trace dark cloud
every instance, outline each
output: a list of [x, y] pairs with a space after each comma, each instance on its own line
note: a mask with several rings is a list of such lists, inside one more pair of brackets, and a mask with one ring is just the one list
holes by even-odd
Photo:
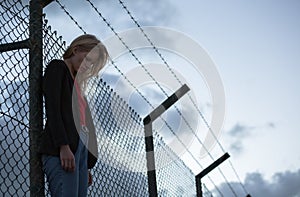
[[[249, 192], [251, 196], [256, 197], [264, 197], [268, 196], [273, 197], [300, 197], [300, 189], [299, 185], [300, 181], [300, 169], [294, 172], [290, 171], [280, 172], [273, 175], [271, 180], [266, 180], [261, 173], [256, 172], [248, 174], [247, 175], [243, 184], [248, 192]], [[238, 196], [246, 196], [246, 195], [240, 183], [235, 182], [231, 182], [230, 184]], [[227, 183], [222, 183], [218, 188], [224, 196], [233, 196], [233, 192], [229, 188]], [[217, 191], [213, 191], [215, 196], [219, 196], [219, 193]]]
[[275, 128], [276, 126], [276, 124], [272, 122], [268, 122], [270, 123], [267, 123], [267, 127], [271, 128]]
[[235, 153], [239, 153], [243, 151], [243, 145], [241, 141], [237, 141], [237, 139], [235, 142], [230, 145], [230, 148], [231, 152]]
[[231, 152], [239, 154], [243, 151], [244, 147], [243, 146], [243, 141], [253, 135], [255, 130], [260, 129], [274, 129], [276, 126], [277, 125], [273, 122], [269, 122], [261, 126], [249, 126], [245, 124], [237, 123], [229, 130], [226, 132], [229, 139], [229, 148]]
[[233, 137], [245, 137], [249, 135], [249, 132], [252, 128], [253, 130], [253, 127], [249, 127], [245, 125], [243, 125], [239, 123], [237, 123], [237, 124], [233, 126], [233, 128], [229, 130], [228, 134]]
[[236, 153], [238, 154], [242, 152], [243, 150], [243, 140], [251, 135], [251, 131], [256, 128], [255, 127], [251, 127], [238, 123], [234, 125], [227, 133], [229, 137], [230, 144], [229, 146], [230, 152]]

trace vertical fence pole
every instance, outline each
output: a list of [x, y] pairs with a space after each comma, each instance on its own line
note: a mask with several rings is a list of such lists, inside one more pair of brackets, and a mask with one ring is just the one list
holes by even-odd
[[157, 190], [156, 174], [155, 169], [154, 147], [153, 138], [152, 126], [152, 122], [149, 116], [146, 117], [148, 118], [145, 118], [143, 122], [144, 122], [145, 140], [146, 152], [147, 167], [148, 185], [149, 196], [151, 197], [155, 197], [158, 195]]
[[196, 178], [196, 196], [198, 197], [202, 197], [203, 196], [202, 187], [202, 183], [200, 178]]
[[29, 40], [30, 44], [29, 57], [29, 134], [30, 148], [29, 146], [30, 154], [30, 196], [37, 197], [44, 196], [44, 175], [42, 169], [41, 160], [39, 155], [37, 151], [38, 149], [38, 145], [39, 137], [43, 127], [43, 115], [42, 92], [42, 67], [43, 63], [42, 56], [42, 38], [43, 34], [42, 23], [42, 5], [41, 0], [30, 0], [30, 10], [29, 33]]
[[225, 153], [225, 154], [215, 161], [210, 165], [202, 171], [197, 175], [195, 176], [196, 182], [196, 187], [197, 197], [202, 197], [203, 193], [202, 190], [201, 179], [214, 169], [217, 167], [223, 162], [231, 156], [227, 153]]
[[157, 187], [156, 177], [155, 164], [154, 145], [153, 141], [152, 122], [157, 118], [176, 102], [186, 93], [190, 90], [188, 86], [184, 84], [183, 86], [170, 96], [162, 103], [147, 116], [143, 119], [145, 135], [146, 156], [147, 162], [148, 187], [149, 195], [150, 197], [154, 197], [158, 196]]

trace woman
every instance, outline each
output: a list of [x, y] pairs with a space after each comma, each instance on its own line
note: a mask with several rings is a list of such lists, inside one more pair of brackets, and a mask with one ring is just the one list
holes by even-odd
[[47, 120], [41, 140], [40, 151], [42, 155], [43, 168], [47, 177], [49, 184], [50, 192], [52, 196], [86, 196], [87, 192], [88, 182], [91, 183], [91, 176], [88, 170], [92, 168], [97, 162], [97, 145], [95, 131], [90, 111], [83, 93], [85, 89], [87, 81], [90, 77], [97, 75], [101, 68], [103, 68], [108, 59], [108, 53], [104, 45], [93, 35], [86, 34], [76, 38], [67, 49], [63, 56], [63, 60], [52, 60], [45, 70], [43, 81], [43, 87]]

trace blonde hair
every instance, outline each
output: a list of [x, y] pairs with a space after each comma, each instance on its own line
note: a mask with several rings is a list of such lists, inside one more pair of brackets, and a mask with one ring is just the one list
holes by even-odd
[[76, 80], [80, 87], [83, 93], [86, 88], [87, 82], [87, 80], [91, 77], [96, 76], [99, 72], [104, 66], [107, 62], [109, 58], [109, 56], [108, 52], [106, 48], [101, 42], [101, 41], [96, 38], [96, 36], [88, 34], [85, 34], [78, 37], [72, 41], [69, 47], [68, 47], [63, 55], [64, 60], [73, 56], [73, 50], [76, 46], [79, 50], [87, 52], [95, 52], [99, 55], [98, 56], [96, 63], [89, 69], [85, 72], [77, 76], [76, 75]]

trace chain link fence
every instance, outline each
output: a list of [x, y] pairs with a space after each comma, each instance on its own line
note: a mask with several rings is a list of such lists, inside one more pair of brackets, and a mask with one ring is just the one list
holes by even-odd
[[[92, 111], [97, 132], [97, 138], [99, 146], [99, 160], [93, 170], [95, 178], [95, 183], [90, 189], [91, 196], [100, 194], [106, 196], [113, 194], [120, 196], [148, 196], [148, 190], [144, 131], [142, 121], [138, 114], [104, 82], [100, 79], [96, 78], [90, 82], [88, 90], [88, 98]], [[156, 162], [159, 167], [157, 171], [157, 179], [159, 196], [193, 196], [195, 193], [195, 187], [194, 176], [191, 172], [178, 157], [164, 142], [159, 134], [155, 133], [154, 137], [155, 155]]]
[[[14, 0], [8, 0], [0, 2], [1, 26], [0, 35], [1, 53], [0, 60], [1, 64], [0, 69], [1, 86], [0, 102], [1, 106], [0, 123], [0, 151], [1, 155], [0, 166], [0, 196], [29, 196], [31, 187], [29, 178], [30, 168], [29, 164], [30, 158], [29, 151], [30, 147], [29, 140], [29, 47], [22, 42], [29, 39], [29, 6], [22, 1]], [[89, 187], [89, 196], [148, 196], [148, 190], [144, 130], [141, 117], [100, 78], [93, 78], [89, 83], [87, 93], [97, 133], [99, 159], [92, 171], [94, 181], [93, 186]], [[194, 175], [178, 157], [164, 142], [158, 133], [154, 133], [155, 158], [159, 167], [157, 171], [157, 184], [159, 196], [195, 196], [196, 191]], [[43, 69], [53, 59], [60, 59], [67, 45], [59, 35], [52, 29], [44, 14], [43, 19]], [[45, 195], [50, 196], [47, 184], [45, 184]], [[8, 43], [19, 43], [17, 45]]]
[[[1, 108], [0, 121], [0, 144], [0, 156], [1, 154], [0, 167], [1, 171], [0, 178], [0, 192], [1, 196], [21, 196], [28, 193], [29, 189], [29, 149], [28, 126], [29, 122], [28, 115], [29, 106], [28, 101], [29, 97], [27, 92], [28, 88], [28, 76], [29, 72], [28, 68], [29, 56], [29, 49], [20, 49], [2, 52], [2, 46], [1, 51], [0, 60], [1, 64], [0, 69], [0, 104]], [[25, 5], [18, 1], [12, 1], [1, 1], [0, 12], [1, 17], [0, 22], [1, 29], [0, 34], [0, 44], [2, 45], [7, 43], [16, 42], [28, 39], [29, 35], [28, 25], [29, 23], [29, 10], [28, 5]]]

